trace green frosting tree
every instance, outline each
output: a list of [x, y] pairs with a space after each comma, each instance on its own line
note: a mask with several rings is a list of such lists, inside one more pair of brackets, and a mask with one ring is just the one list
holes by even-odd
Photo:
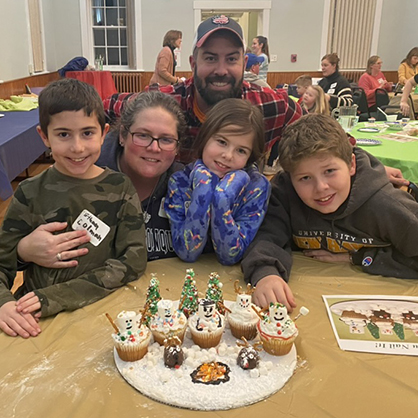
[[208, 287], [206, 293], [206, 298], [211, 300], [215, 302], [217, 308], [221, 314], [225, 314], [225, 310], [223, 307], [223, 293], [222, 288], [223, 284], [219, 281], [219, 276], [216, 272], [212, 272], [209, 276]]
[[402, 324], [398, 323], [395, 323], [393, 327], [393, 330], [400, 340], [404, 340], [405, 338], [404, 332], [404, 328]]
[[193, 269], [187, 269], [181, 294], [180, 298], [180, 302], [179, 310], [183, 312], [187, 318], [188, 317], [197, 311], [198, 307], [198, 291], [196, 286], [196, 282], [194, 279], [195, 274]]
[[148, 315], [145, 321], [148, 326], [150, 320], [153, 315], [157, 313], [158, 309], [157, 303], [162, 299], [159, 290], [159, 281], [153, 273], [151, 278], [150, 283], [147, 290], [146, 301], [145, 307]]
[[370, 322], [367, 325], [367, 327], [371, 334], [375, 339], [379, 339], [380, 338], [380, 334], [378, 326]]

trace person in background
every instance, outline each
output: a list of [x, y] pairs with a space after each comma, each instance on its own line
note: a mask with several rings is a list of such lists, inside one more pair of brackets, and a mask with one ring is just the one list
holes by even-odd
[[[142, 92], [124, 106], [120, 120], [116, 128], [106, 136], [97, 164], [124, 173], [129, 177], [138, 193], [144, 215], [148, 261], [176, 256], [172, 244], [170, 225], [163, 208], [169, 178], [175, 171], [183, 169], [183, 165], [175, 161], [185, 127], [184, 115], [178, 104], [171, 96], [158, 92]], [[87, 238], [78, 231], [60, 233], [67, 225], [54, 222], [39, 227], [19, 242], [18, 249], [19, 258], [26, 262], [34, 262], [45, 267], [56, 268], [75, 267], [87, 252], [87, 248], [77, 248]], [[59, 251], [60, 259], [55, 258]]]
[[411, 110], [408, 102], [409, 100], [409, 96], [414, 88], [418, 85], [418, 74], [406, 81], [403, 91], [400, 103], [400, 108], [404, 116], [410, 116], [410, 112]]
[[325, 92], [331, 110], [341, 106], [351, 106], [353, 102], [352, 92], [348, 80], [339, 73], [339, 56], [335, 53], [331, 53], [324, 56], [321, 61], [321, 67], [324, 78], [321, 79], [318, 84]]
[[298, 103], [301, 104], [303, 99], [303, 96], [306, 91], [308, 87], [312, 85], [312, 77], [308, 75], [300, 75], [295, 81], [297, 91], [299, 98]]
[[174, 52], [175, 48], [180, 48], [182, 41], [182, 32], [177, 30], [170, 30], [165, 35], [163, 41], [163, 47], [157, 58], [154, 73], [149, 83], [152, 84], [157, 83], [161, 85], [167, 85], [174, 84], [180, 81], [179, 77], [175, 77], [176, 62]]
[[403, 86], [408, 80], [416, 75], [418, 70], [418, 47], [413, 47], [408, 53], [405, 59], [401, 63], [398, 69], [398, 83]]
[[245, 254], [241, 264], [245, 280], [256, 286], [253, 296], [254, 303], [264, 308], [271, 302], [281, 302], [290, 310], [296, 307], [295, 299], [288, 284], [292, 262], [291, 250], [301, 250], [305, 256], [321, 261], [352, 264], [369, 274], [410, 279], [418, 277], [418, 247], [416, 243], [418, 232], [418, 203], [407, 192], [394, 188], [389, 182], [382, 164], [373, 156], [362, 149], [350, 146], [345, 132], [336, 120], [329, 116], [317, 114], [309, 114], [301, 118], [286, 129], [279, 145], [279, 161], [284, 170], [272, 179], [272, 192], [266, 216], [255, 238]]
[[323, 90], [320, 86], [316, 85], [311, 85], [307, 87], [307, 88], [303, 96], [303, 102], [302, 104], [308, 113], [316, 113], [321, 114], [330, 115], [329, 105], [326, 99], [325, 94]]
[[[146, 269], [145, 231], [143, 215], [136, 190], [127, 176], [96, 165], [104, 138], [109, 128], [105, 121], [102, 101], [94, 87], [83, 82], [65, 77], [48, 85], [39, 95], [39, 114], [40, 126], [36, 127], [45, 145], [51, 148], [55, 163], [42, 173], [20, 183], [10, 204], [0, 232], [0, 329], [10, 336], [35, 337], [41, 332], [37, 319], [63, 312], [78, 309], [105, 297], [117, 289], [139, 278]], [[70, 269], [46, 268], [33, 263], [25, 270], [23, 282], [14, 295], [10, 291], [16, 274], [17, 258], [17, 247], [20, 240], [40, 225], [52, 222], [66, 223], [67, 228], [82, 229], [90, 235], [85, 246], [89, 251], [77, 265]], [[55, 254], [57, 261], [61, 260], [61, 251]]]
[[369, 57], [367, 64], [366, 72], [361, 76], [358, 83], [359, 87], [363, 88], [365, 92], [367, 98], [368, 106], [370, 111], [377, 111], [375, 93], [378, 88], [384, 89], [389, 92], [392, 90], [392, 85], [386, 79], [384, 75], [381, 71], [382, 61], [380, 57], [376, 55]]
[[246, 56], [247, 59], [246, 66], [244, 73], [244, 81], [249, 83], [253, 83], [261, 86], [271, 88], [268, 84], [259, 77], [259, 73], [260, 65], [264, 60], [263, 58], [251, 53], [247, 53]]
[[258, 36], [253, 39], [252, 45], [251, 47], [254, 54], [264, 59], [260, 66], [259, 77], [267, 83], [267, 78], [268, 66], [270, 62], [270, 56], [269, 52], [268, 41], [266, 37], [262, 36]]
[[185, 261], [194, 262], [204, 250], [214, 250], [221, 264], [230, 265], [239, 262], [255, 235], [264, 217], [270, 192], [270, 183], [259, 171], [256, 163], [261, 160], [264, 150], [264, 126], [263, 117], [259, 109], [247, 101], [232, 98], [221, 101], [210, 110], [197, 138], [195, 145], [197, 149], [198, 160], [173, 175], [170, 179], [165, 207], [172, 228], [173, 245], [179, 257]]

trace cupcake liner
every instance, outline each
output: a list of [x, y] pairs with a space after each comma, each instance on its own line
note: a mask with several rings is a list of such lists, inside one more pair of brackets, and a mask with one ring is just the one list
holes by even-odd
[[280, 356], [285, 355], [289, 353], [298, 334], [297, 332], [292, 336], [287, 338], [279, 337], [275, 337], [268, 335], [261, 331], [260, 327], [260, 323], [258, 323], [257, 326], [258, 333], [263, 344], [264, 350], [268, 353], [275, 356]]
[[211, 348], [216, 346], [219, 344], [222, 337], [223, 331], [223, 327], [211, 332], [200, 332], [191, 328], [191, 333], [194, 343], [198, 345], [202, 348]]
[[256, 337], [257, 333], [256, 323], [252, 324], [251, 323], [247, 324], [245, 324], [239, 323], [233, 320], [234, 319], [228, 316], [228, 320], [230, 327], [231, 332], [234, 337], [238, 339], [241, 339], [241, 337], [245, 337], [248, 341], [253, 339]]
[[145, 339], [138, 344], [135, 344], [123, 342], [115, 342], [115, 347], [121, 360], [131, 362], [139, 360], [143, 358], [148, 351], [148, 347], [151, 337], [151, 333], [149, 333]]
[[169, 337], [177, 337], [183, 342], [187, 326], [187, 322], [184, 327], [181, 329], [174, 330], [167, 333], [160, 332], [155, 330], [152, 330], [153, 338], [154, 336], [154, 341], [158, 343], [162, 346], [164, 345], [164, 340]]

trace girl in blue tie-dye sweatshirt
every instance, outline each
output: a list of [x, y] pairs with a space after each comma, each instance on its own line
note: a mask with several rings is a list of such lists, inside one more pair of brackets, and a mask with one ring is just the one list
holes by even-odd
[[255, 163], [262, 157], [264, 149], [264, 126], [263, 117], [259, 109], [242, 99], [225, 99], [214, 106], [207, 115], [207, 119], [202, 126], [195, 143], [198, 160], [188, 166], [182, 171], [177, 172], [170, 178], [167, 197], [164, 206], [171, 225], [173, 246], [177, 254], [182, 260], [192, 262], [196, 260], [206, 247], [212, 246], [220, 262], [226, 266], [239, 262], [253, 239], [264, 217], [270, 193], [270, 182], [259, 172]]

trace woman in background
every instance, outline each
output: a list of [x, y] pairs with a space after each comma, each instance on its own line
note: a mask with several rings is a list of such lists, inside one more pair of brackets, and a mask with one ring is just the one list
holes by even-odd
[[320, 80], [318, 84], [324, 91], [331, 110], [341, 106], [351, 106], [353, 103], [353, 99], [350, 85], [347, 79], [339, 73], [339, 57], [335, 52], [324, 56], [321, 61], [321, 67], [324, 78]]
[[413, 47], [409, 52], [406, 57], [401, 63], [398, 69], [398, 83], [403, 86], [408, 80], [416, 75], [418, 70], [417, 66], [418, 62], [418, 47]]
[[368, 106], [370, 111], [377, 111], [376, 106], [375, 91], [379, 88], [384, 89], [389, 92], [392, 90], [392, 85], [386, 79], [384, 75], [381, 71], [382, 61], [379, 56], [375, 55], [376, 56], [372, 56], [368, 59], [366, 71], [360, 78], [358, 83], [359, 87], [363, 88], [365, 92], [367, 98]]
[[174, 53], [175, 48], [180, 48], [182, 40], [182, 32], [177, 30], [170, 30], [165, 34], [163, 42], [163, 47], [158, 56], [157, 59], [154, 73], [150, 81], [150, 84], [170, 85], [179, 82], [179, 78], [175, 76], [175, 71], [176, 63]]
[[258, 36], [253, 39], [252, 46], [252, 51], [255, 55], [263, 57], [264, 61], [260, 64], [259, 71], [259, 76], [263, 81], [267, 82], [267, 77], [268, 67], [270, 60], [270, 58], [267, 38], [263, 36]]

